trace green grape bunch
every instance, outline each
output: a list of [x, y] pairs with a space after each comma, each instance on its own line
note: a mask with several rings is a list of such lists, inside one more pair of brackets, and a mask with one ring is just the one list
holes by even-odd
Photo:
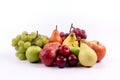
[[12, 39], [12, 46], [15, 48], [16, 52], [16, 57], [17, 57], [21, 60], [26, 60], [26, 56], [25, 53], [26, 55], [26, 50], [31, 46], [37, 46], [41, 48], [43, 48], [43, 46], [49, 42], [49, 38], [47, 36], [39, 34], [38, 31], [34, 32], [31, 32], [29, 35], [27, 31], [23, 31], [22, 34], [17, 35], [16, 37]]

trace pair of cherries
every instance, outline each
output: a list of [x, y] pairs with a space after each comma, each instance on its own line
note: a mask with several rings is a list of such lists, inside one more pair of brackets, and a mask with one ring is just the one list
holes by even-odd
[[56, 62], [56, 66], [58, 66], [60, 68], [65, 68], [63, 67], [68, 66], [72, 67], [77, 65], [78, 63], [78, 59], [75, 55], [70, 52], [70, 48], [66, 45], [61, 45], [58, 50], [57, 55]]

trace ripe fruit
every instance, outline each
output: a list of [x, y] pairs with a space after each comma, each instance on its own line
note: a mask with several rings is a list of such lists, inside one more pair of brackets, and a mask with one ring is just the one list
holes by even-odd
[[[70, 31], [66, 33], [64, 32], [60, 32], [60, 34], [58, 30], [57, 29], [57, 25], [55, 30], [53, 30], [51, 35], [48, 39], [48, 37], [44, 35], [38, 34], [38, 31], [29, 33], [27, 31], [23, 31], [22, 33], [17, 35], [16, 37], [12, 39], [12, 46], [15, 48], [16, 52], [16, 57], [17, 57], [21, 60], [27, 60], [32, 63], [34, 62], [38, 62], [40, 60], [44, 65], [49, 66], [55, 65], [60, 68], [69, 67], [77, 66], [77, 65], [81, 64], [83, 66], [89, 67], [94, 65], [96, 62], [100, 62], [104, 57], [106, 53], [106, 48], [103, 44], [96, 40], [91, 41], [87, 41], [86, 38], [87, 38], [86, 31], [82, 29], [74, 27], [73, 24], [71, 24]], [[79, 61], [79, 64], [78, 63]]]
[[26, 57], [29, 62], [38, 62], [39, 60], [39, 53], [41, 50], [41, 48], [37, 46], [32, 46], [28, 48], [26, 52]]
[[67, 38], [70, 33], [75, 33], [76, 39], [78, 41], [80, 41], [82, 39], [86, 39], [87, 38], [87, 34], [86, 34], [85, 30], [78, 28], [73, 27], [73, 25], [72, 23], [70, 29], [69, 33], [60, 32], [60, 35], [63, 41]]
[[[12, 46], [15, 48], [16, 52], [16, 57], [17, 57], [21, 60], [25, 60], [26, 56], [26, 54], [25, 54], [27, 49], [32, 46], [38, 46], [42, 48], [43, 46], [49, 42], [49, 40], [47, 36], [38, 34], [38, 31], [34, 32], [31, 32], [29, 35], [28, 32], [24, 31], [23, 30], [22, 34], [17, 35], [16, 37], [12, 39]], [[18, 56], [18, 53], [21, 54], [20, 56], [24, 56], [24, 58], [22, 57], [22, 58]]]
[[101, 43], [99, 41], [93, 40], [94, 41], [90, 41], [86, 43], [96, 52], [97, 56], [97, 62], [100, 62], [104, 57], [106, 53], [106, 47]]
[[67, 62], [67, 58], [63, 57], [65, 56], [60, 56], [60, 54], [56, 59], [56, 66], [58, 66], [60, 68], [64, 68], [65, 67]]
[[95, 64], [97, 60], [97, 56], [94, 50], [91, 48], [86, 44], [82, 42], [81, 41], [80, 50], [78, 57], [79, 60], [81, 65], [86, 66], [88, 67], [89, 65], [89, 67], [94, 65]]
[[[86, 39], [87, 37], [85, 30], [78, 28], [73, 27], [73, 24], [71, 24], [70, 32], [75, 33], [76, 36], [78, 41], [80, 41], [82, 39]], [[72, 30], [71, 31], [71, 29], [72, 29]]]
[[26, 60], [26, 58], [25, 54], [20, 53], [19, 55], [18, 53], [18, 58], [21, 60]]
[[54, 49], [58, 49], [58, 48], [61, 44], [58, 42], [52, 42], [47, 44], [42, 48], [46, 48], [50, 47]]
[[76, 66], [78, 63], [78, 58], [73, 54], [71, 54], [68, 58], [68, 62], [69, 66]]
[[66, 45], [61, 45], [58, 50], [58, 53], [64, 56], [69, 56], [70, 52], [70, 48]]
[[63, 41], [62, 45], [74, 46], [78, 46], [78, 42], [76, 38], [75, 33], [70, 33], [67, 38]]
[[48, 47], [50, 48], [46, 48], [41, 51], [40, 50], [39, 56], [41, 59], [42, 63], [46, 65], [47, 66], [52, 66], [53, 65], [56, 58], [56, 50], [52, 48]]
[[56, 42], [52, 42], [54, 43], [49, 43], [45, 45], [41, 51], [40, 50], [39, 56], [43, 64], [47, 65], [45, 66], [49, 66], [53, 65], [56, 58], [56, 56], [57, 50], [60, 45], [60, 43]]
[[62, 39], [60, 35], [58, 30], [57, 29], [57, 25], [55, 30], [53, 30], [51, 37], [49, 39], [50, 42], [59, 42], [61, 44], [62, 43]]

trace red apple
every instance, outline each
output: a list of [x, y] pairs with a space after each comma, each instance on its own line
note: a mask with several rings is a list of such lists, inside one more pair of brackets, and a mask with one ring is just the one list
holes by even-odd
[[44, 48], [46, 49], [42, 49], [40, 52], [39, 56], [43, 64], [45, 64], [47, 66], [52, 66], [53, 65], [56, 58], [56, 50], [52, 48]]
[[52, 43], [48, 43], [43, 47], [46, 48], [50, 47], [54, 49], [58, 48], [61, 44], [58, 42], [50, 42]]
[[53, 65], [55, 60], [56, 60], [56, 55], [58, 48], [60, 45], [60, 43], [56, 42], [51, 42], [53, 43], [49, 43], [45, 45], [41, 51], [40, 50], [39, 56], [41, 60], [41, 62], [47, 66], [49, 66]]
[[89, 46], [96, 52], [97, 56], [97, 62], [100, 62], [104, 57], [106, 53], [106, 48], [103, 44], [96, 40], [92, 40], [94, 41], [86, 41], [86, 42], [88, 45]]

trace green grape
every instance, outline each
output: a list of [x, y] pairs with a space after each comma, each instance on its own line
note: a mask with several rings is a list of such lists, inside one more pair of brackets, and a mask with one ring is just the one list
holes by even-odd
[[15, 38], [13, 38], [12, 41], [12, 46], [16, 46], [18, 42], [19, 41]]
[[21, 39], [21, 35], [17, 35], [16, 38], [18, 41]]
[[21, 60], [26, 60], [26, 55], [24, 54], [19, 53], [18, 58]]
[[23, 46], [24, 45], [24, 41], [20, 40], [19, 42], [18, 40], [18, 46]]
[[16, 57], [19, 57], [19, 54], [21, 54], [18, 50], [16, 53]]
[[23, 35], [28, 35], [28, 32], [27, 31], [23, 31], [22, 34]]
[[24, 48], [26, 48], [26, 49], [30, 47], [31, 45], [31, 43], [29, 42], [25, 42], [24, 44]]
[[33, 38], [29, 33], [28, 37], [28, 41], [32, 42], [33, 40]]
[[43, 45], [43, 43], [41, 39], [40, 39], [38, 40], [37, 40], [35, 44], [36, 44], [36, 46], [42, 47]]
[[21, 35], [21, 40], [26, 41], [28, 40], [28, 36], [26, 35]]
[[19, 52], [24, 54], [26, 50], [25, 48], [20, 46], [18, 49]]
[[44, 45], [48, 43], [49, 41], [48, 37], [44, 37], [42, 40]]
[[37, 36], [37, 32], [31, 32], [31, 34], [30, 34], [33, 39], [35, 39]]
[[40, 39], [43, 39], [45, 37], [42, 35], [40, 35]]
[[17, 44], [15, 47], [16, 52], [18, 50], [19, 46]]

